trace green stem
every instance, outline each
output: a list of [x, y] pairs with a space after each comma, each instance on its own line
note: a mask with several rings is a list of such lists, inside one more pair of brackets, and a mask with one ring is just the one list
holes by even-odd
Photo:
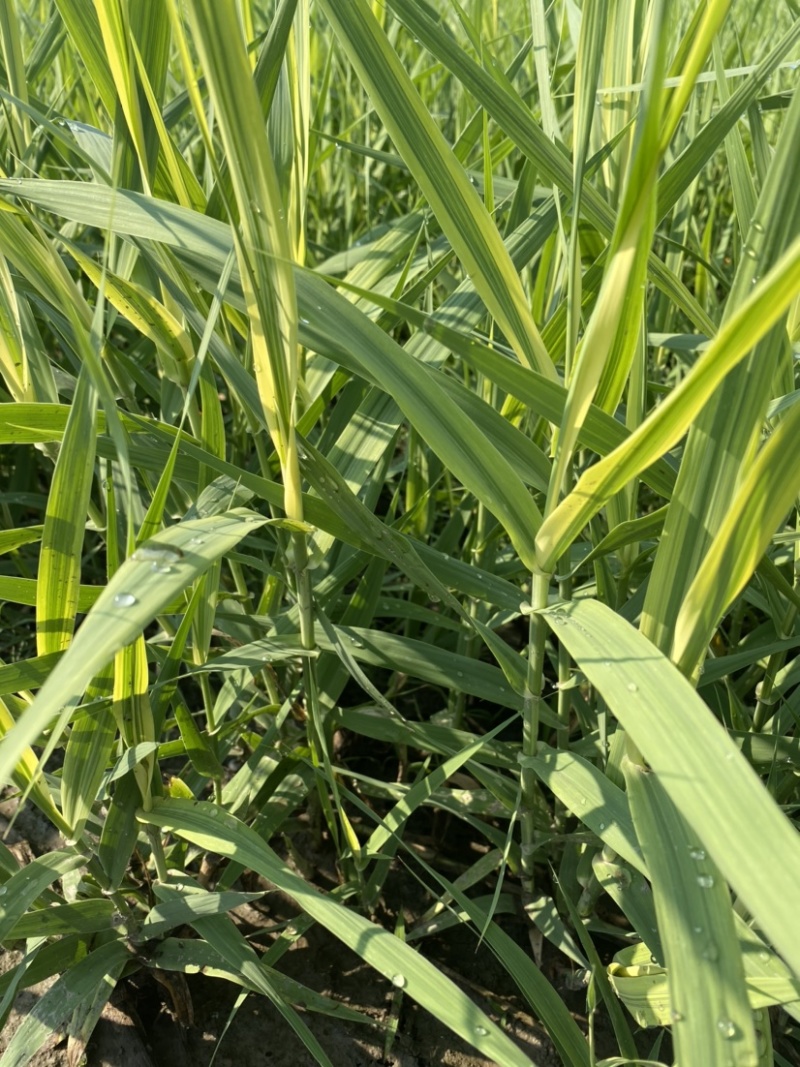
[[215, 699], [211, 688], [208, 676], [201, 672], [197, 677], [201, 689], [206, 715], [208, 732], [212, 734], [216, 731], [217, 725], [214, 716]]
[[[303, 677], [308, 726], [309, 740], [314, 767], [323, 767], [343, 823], [344, 819], [340, 807], [334, 774], [328, 754], [322, 709], [319, 700], [316, 670], [316, 662], [313, 657], [303, 657]], [[316, 647], [313, 605], [306, 538], [305, 533], [297, 531], [292, 534], [292, 560], [296, 578], [296, 592], [300, 622], [301, 644], [304, 649], [312, 650]], [[342, 852], [339, 827], [331, 804], [325, 779], [318, 776], [317, 780], [319, 797], [326, 821], [338, 853]]]
[[[532, 586], [532, 612], [529, 618], [529, 660], [526, 687], [523, 696], [523, 727], [522, 750], [523, 756], [535, 756], [537, 752], [541, 701], [544, 683], [545, 647], [547, 624], [537, 611], [548, 606], [549, 576], [533, 575]], [[521, 858], [523, 893], [528, 897], [534, 892], [534, 856], [536, 845], [535, 815], [537, 792], [537, 780], [535, 770], [524, 766], [521, 773]]]
[[168, 880], [168, 874], [166, 860], [160, 835], [156, 827], [147, 824], [145, 829], [150, 845], [158, 880], [165, 884]]
[[[293, 565], [296, 577], [296, 591], [300, 622], [301, 642], [303, 649], [310, 650], [315, 648], [314, 618], [310, 576], [308, 569], [308, 554], [305, 533], [295, 531], [292, 535], [292, 546]], [[303, 657], [303, 673], [309, 725], [309, 739], [315, 764], [321, 760], [325, 749], [322, 718], [317, 695], [315, 665], [312, 657]]]

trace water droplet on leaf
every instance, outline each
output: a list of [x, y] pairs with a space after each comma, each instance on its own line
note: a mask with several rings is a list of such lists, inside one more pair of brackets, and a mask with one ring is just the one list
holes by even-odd
[[735, 1037], [737, 1032], [736, 1026], [732, 1020], [726, 1018], [722, 1018], [717, 1021], [717, 1029], [725, 1039], [731, 1039]]
[[399, 973], [394, 975], [391, 979], [392, 984], [395, 988], [402, 989], [407, 985], [407, 980], [405, 976]]
[[702, 874], [697, 877], [697, 885], [704, 889], [709, 889], [713, 887], [714, 883], [714, 877], [708, 874]]
[[136, 597], [130, 593], [124, 592], [115, 595], [113, 599], [114, 605], [118, 607], [129, 607], [135, 605], [137, 601]]
[[150, 545], [145, 544], [138, 547], [130, 558], [138, 562], [152, 561], [154, 565], [152, 569], [157, 569], [155, 565], [162, 564], [169, 564], [178, 562], [183, 554], [180, 549], [166, 546], [160, 546], [156, 544]]

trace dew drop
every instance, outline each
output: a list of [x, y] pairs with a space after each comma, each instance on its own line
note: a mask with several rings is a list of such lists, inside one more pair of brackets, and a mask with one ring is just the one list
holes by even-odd
[[308, 326], [310, 321], [306, 318], [301, 317], [299, 320], [299, 323], [304, 326]]
[[627, 686], [628, 691], [632, 693], [638, 692], [638, 686], [636, 683], [630, 682]]
[[683, 1015], [680, 1011], [673, 1010], [670, 1015], [671, 1021], [675, 1023], [685, 1020]]
[[702, 958], [708, 961], [713, 962], [717, 961], [719, 957], [719, 951], [717, 945], [713, 942], [709, 942], [705, 949], [702, 952]]
[[703, 930], [703, 927], [699, 925], [693, 927], [693, 932], [698, 935], [702, 934]]
[[407, 984], [407, 980], [405, 976], [399, 973], [392, 976], [391, 981], [393, 986], [398, 989], [403, 989]]
[[603, 822], [598, 823], [598, 827], [600, 831], [604, 831], [607, 825]]
[[155, 570], [157, 564], [169, 564], [178, 562], [183, 554], [180, 549], [165, 546], [161, 546], [157, 545], [143, 545], [137, 548], [130, 558], [138, 562], [152, 561], [154, 565], [151, 569]]
[[611, 662], [607, 660], [606, 659], [603, 663], [603, 667], [609, 668], [612, 666]]
[[770, 958], [769, 953], [764, 951], [758, 953], [759, 959], [763, 962], [768, 962]]
[[137, 603], [136, 597], [130, 593], [125, 592], [114, 595], [113, 604], [118, 607], [131, 607]]
[[702, 874], [697, 877], [697, 882], [698, 886], [704, 889], [709, 889], [713, 887], [714, 883], [714, 878], [708, 874]]
[[209, 817], [216, 819], [219, 814], [219, 809], [215, 806], [208, 811]]
[[692, 859], [696, 861], [701, 861], [706, 858], [706, 854], [704, 850], [696, 847], [692, 847], [689, 851], [689, 854]]
[[732, 1020], [726, 1018], [722, 1018], [717, 1021], [717, 1028], [721, 1035], [726, 1039], [731, 1039], [735, 1037], [737, 1032], [736, 1026]]
[[156, 563], [152, 563], [150, 568], [152, 572], [164, 574], [171, 573], [173, 572], [173, 568], [169, 564], [161, 563]]
[[1, 884], [0, 889], [0, 896], [6, 895], [7, 891], [7, 886]]
[[485, 1027], [481, 1026], [475, 1026], [475, 1033], [480, 1036], [487, 1036], [489, 1032]]
[[205, 537], [195, 536], [190, 539], [190, 544], [200, 545], [205, 543]]

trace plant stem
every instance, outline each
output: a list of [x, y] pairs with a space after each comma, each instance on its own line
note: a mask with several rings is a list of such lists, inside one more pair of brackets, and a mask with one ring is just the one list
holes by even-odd
[[[537, 612], [548, 605], [550, 576], [534, 574], [532, 581], [532, 612], [529, 618], [529, 656], [527, 682], [523, 698], [523, 727], [522, 756], [533, 756], [537, 754], [540, 711], [544, 680], [545, 643], [548, 625]], [[534, 888], [534, 869], [533, 858], [536, 846], [535, 816], [537, 785], [536, 773], [532, 768], [523, 767], [521, 774], [521, 834], [522, 838], [521, 855], [523, 892], [527, 896], [532, 895]]]

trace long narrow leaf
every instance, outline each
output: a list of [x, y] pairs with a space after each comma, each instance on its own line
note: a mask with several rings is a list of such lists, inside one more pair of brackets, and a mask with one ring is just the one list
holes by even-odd
[[598, 689], [654, 771], [677, 809], [698, 836], [698, 846], [707, 851], [775, 947], [800, 977], [800, 844], [793, 829], [738, 749], [683, 675], [649, 641], [608, 608], [593, 600], [580, 600], [548, 609], [543, 615], [594, 686]]

